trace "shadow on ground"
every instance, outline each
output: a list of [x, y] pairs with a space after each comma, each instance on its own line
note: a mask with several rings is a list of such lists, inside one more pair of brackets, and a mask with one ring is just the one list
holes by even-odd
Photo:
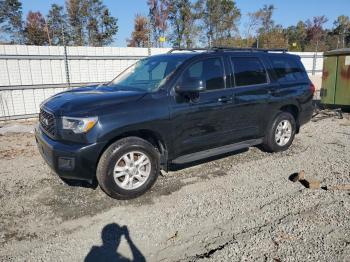
[[[85, 262], [106, 261], [110, 261], [127, 262], [129, 261], [142, 262], [146, 261], [145, 257], [133, 242], [130, 237], [129, 232], [127, 226], [120, 227], [117, 223], [113, 223], [107, 225], [102, 229], [101, 236], [103, 244], [100, 246], [93, 246], [90, 250], [84, 260]], [[118, 248], [120, 243], [123, 236], [124, 236], [127, 242], [132, 253], [133, 259], [131, 260], [118, 253]]]

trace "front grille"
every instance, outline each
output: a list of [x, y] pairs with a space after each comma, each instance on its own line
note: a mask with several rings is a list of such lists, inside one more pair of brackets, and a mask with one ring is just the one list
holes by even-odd
[[47, 134], [51, 136], [55, 136], [56, 130], [56, 125], [54, 115], [42, 109], [40, 109], [39, 119], [41, 127], [45, 130]]

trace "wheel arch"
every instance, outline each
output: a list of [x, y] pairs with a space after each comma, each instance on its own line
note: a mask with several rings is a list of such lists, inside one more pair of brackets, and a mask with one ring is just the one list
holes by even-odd
[[300, 126], [299, 122], [299, 118], [300, 110], [298, 106], [294, 104], [287, 104], [289, 105], [285, 105], [281, 106], [279, 110], [283, 112], [287, 112], [291, 114], [294, 118], [296, 123], [296, 133], [299, 133]]
[[157, 132], [153, 130], [147, 129], [138, 129], [136, 130], [128, 130], [120, 133], [114, 136], [110, 139], [109, 140], [101, 151], [97, 161], [97, 165], [102, 155], [109, 146], [115, 142], [121, 139], [128, 137], [137, 137], [145, 140], [150, 143], [156, 148], [160, 155], [160, 160], [161, 168], [166, 171], [168, 170], [168, 152], [166, 143], [162, 136]]

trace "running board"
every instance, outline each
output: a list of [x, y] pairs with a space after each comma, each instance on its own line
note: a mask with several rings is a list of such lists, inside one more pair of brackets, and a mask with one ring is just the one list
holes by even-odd
[[224, 154], [230, 152], [235, 151], [253, 146], [261, 144], [263, 141], [262, 137], [261, 139], [254, 139], [241, 142], [211, 149], [207, 150], [201, 151], [194, 153], [181, 156], [173, 160], [172, 161], [173, 164], [181, 164], [188, 163], [207, 158], [218, 155]]

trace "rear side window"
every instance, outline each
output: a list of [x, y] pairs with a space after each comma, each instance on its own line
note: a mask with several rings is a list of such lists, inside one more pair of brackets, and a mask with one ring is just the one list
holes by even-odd
[[258, 58], [250, 57], [232, 57], [231, 60], [234, 69], [234, 73], [236, 86], [244, 86], [264, 84], [267, 83], [267, 76], [265, 68], [261, 62]]
[[209, 58], [200, 61], [193, 64], [188, 68], [183, 73], [181, 81], [183, 82], [185, 81], [202, 80], [206, 82], [206, 89], [209, 90], [221, 89], [225, 88], [224, 80], [223, 75], [224, 77], [224, 73], [223, 64], [221, 58]]
[[277, 76], [279, 82], [287, 82], [306, 79], [305, 78], [306, 73], [302, 67], [296, 60], [289, 57], [275, 56], [271, 56], [270, 59]]

